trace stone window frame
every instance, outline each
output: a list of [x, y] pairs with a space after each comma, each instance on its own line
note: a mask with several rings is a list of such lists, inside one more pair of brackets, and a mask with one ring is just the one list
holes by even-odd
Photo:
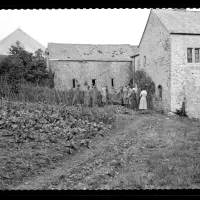
[[[194, 55], [195, 59], [194, 62], [196, 63], [200, 63], [200, 48], [194, 48]], [[196, 62], [196, 50], [198, 50], [198, 62]]]
[[[199, 65], [200, 63], [200, 47], [194, 46], [190, 46], [186, 48], [186, 63], [190, 65], [192, 64], [196, 64]], [[188, 62], [188, 49], [192, 49], [192, 62]], [[195, 53], [195, 49], [199, 49], [199, 62], [196, 62]]]
[[[194, 58], [193, 54], [194, 50], [193, 49], [195, 48], [191, 47], [187, 47], [187, 52], [186, 50], [187, 53], [186, 54], [187, 56], [186, 57], [187, 63], [193, 63]], [[188, 54], [188, 50], [191, 49], [192, 50], [191, 55], [191, 62], [188, 62], [188, 57], [189, 59]]]

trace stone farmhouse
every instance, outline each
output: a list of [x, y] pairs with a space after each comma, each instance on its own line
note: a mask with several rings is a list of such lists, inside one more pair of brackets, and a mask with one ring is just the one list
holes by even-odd
[[[185, 101], [185, 106], [186, 112], [189, 117], [200, 118], [200, 12], [194, 11], [186, 11], [186, 9], [151, 9], [142, 37], [138, 46], [132, 46], [128, 44], [114, 45], [69, 44], [49, 43], [48, 46], [47, 67], [55, 72], [55, 87], [61, 90], [75, 88], [78, 83], [81, 85], [81, 89], [85, 89], [84, 84], [92, 85], [95, 84], [99, 90], [106, 84], [110, 92], [114, 92], [129, 82], [133, 78], [133, 74], [136, 70], [143, 69], [149, 74], [156, 86], [156, 94], [163, 106], [165, 112], [174, 112], [182, 107], [182, 102]], [[45, 47], [18, 28], [18, 29], [0, 41], [0, 59], [7, 55], [10, 46], [19, 40], [24, 48], [30, 52], [34, 52], [39, 48], [45, 51]]]
[[131, 58], [137, 50], [137, 46], [123, 45], [100, 45], [78, 44], [70, 44], [48, 43], [48, 59], [47, 64], [55, 74], [55, 87], [61, 90], [75, 88], [77, 83], [81, 85], [81, 89], [85, 90], [85, 85], [86, 83], [91, 86], [95, 84], [99, 90], [105, 85], [107, 85], [109, 90], [111, 93], [119, 89], [123, 84], [123, 86], [129, 81], [131, 72], [134, 67], [133, 59]]
[[194, 11], [163, 9], [151, 9], [148, 20], [139, 45], [139, 55], [136, 55], [134, 59], [139, 58], [139, 63], [138, 69], [144, 69], [152, 78], [155, 83], [157, 96], [162, 100], [163, 106], [165, 111], [170, 111], [174, 112], [178, 109], [180, 109], [185, 98], [186, 108], [186, 112], [189, 117], [200, 118], [200, 12]]

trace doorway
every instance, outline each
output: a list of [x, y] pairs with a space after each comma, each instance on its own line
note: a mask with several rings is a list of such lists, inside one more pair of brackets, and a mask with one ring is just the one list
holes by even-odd
[[96, 79], [92, 79], [92, 86], [96, 85]]

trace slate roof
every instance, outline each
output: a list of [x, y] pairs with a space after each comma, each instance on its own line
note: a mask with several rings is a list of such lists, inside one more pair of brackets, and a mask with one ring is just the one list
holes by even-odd
[[160, 20], [164, 25], [170, 33], [175, 33], [196, 34], [200, 34], [200, 12], [198, 11], [193, 11], [169, 9], [153, 9], [152, 11], [157, 15]]
[[19, 28], [17, 29], [2, 40], [0, 42], [0, 54], [4, 55], [8, 55], [9, 48], [16, 43], [17, 40], [20, 41], [21, 44], [25, 49], [26, 50], [33, 53], [40, 48], [41, 49], [44, 51], [45, 49], [45, 47], [34, 39]]
[[134, 55], [137, 50], [138, 46], [132, 46], [127, 44], [117, 45], [103, 45], [83, 44], [72, 44], [52, 43], [48, 43], [48, 45], [49, 59], [68, 60], [81, 61], [85, 60], [85, 61], [89, 60], [96, 61], [131, 61], [132, 59], [130, 56]]

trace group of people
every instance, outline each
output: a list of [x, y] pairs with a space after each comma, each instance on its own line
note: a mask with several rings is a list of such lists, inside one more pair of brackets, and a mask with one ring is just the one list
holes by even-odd
[[123, 105], [128, 108], [134, 109], [138, 109], [143, 110], [147, 109], [147, 101], [146, 96], [147, 98], [147, 92], [144, 88], [138, 96], [138, 92], [136, 88], [125, 85], [127, 86], [122, 86], [118, 92], [120, 101], [120, 104]]
[[100, 94], [96, 86], [97, 85], [93, 85], [91, 88], [88, 84], [86, 87], [86, 89], [84, 93], [83, 92], [81, 96], [80, 85], [78, 84], [75, 90], [73, 99], [72, 104], [75, 105], [80, 104], [84, 104], [84, 106], [89, 107], [94, 107], [98, 106], [101, 102], [100, 101], [101, 97], [100, 99]]
[[[108, 86], [103, 86], [100, 92], [94, 84], [91, 88], [89, 85], [86, 85], [86, 91], [85, 91], [83, 96], [81, 96], [80, 85], [78, 84], [75, 91], [73, 99], [73, 105], [80, 104], [84, 103], [83, 104], [87, 107], [95, 107], [100, 105], [105, 106], [103, 105], [108, 105], [109, 99], [109, 97]], [[122, 86], [118, 92], [116, 92], [116, 96], [117, 96], [119, 101], [118, 102], [119, 104], [131, 109], [138, 109], [143, 110], [147, 109], [147, 101], [146, 96], [147, 98], [147, 92], [144, 87], [144, 89], [138, 95], [137, 89], [133, 87], [126, 85], [127, 86]], [[81, 99], [83, 99], [83, 102], [81, 102]]]

